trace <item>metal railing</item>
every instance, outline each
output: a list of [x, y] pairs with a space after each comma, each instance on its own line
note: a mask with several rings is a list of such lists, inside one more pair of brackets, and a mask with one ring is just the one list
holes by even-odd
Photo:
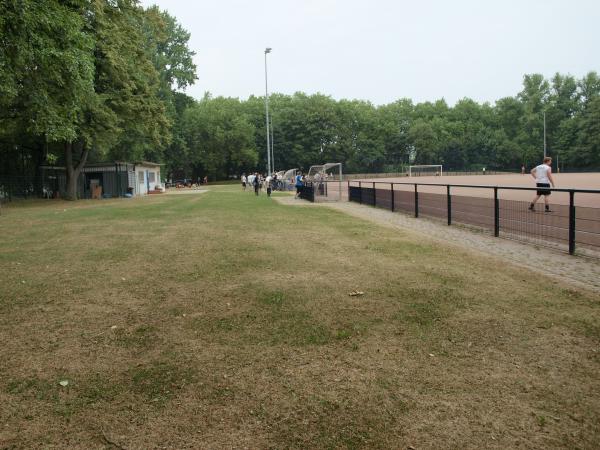
[[[501, 197], [501, 193], [513, 191], [538, 191], [535, 187], [419, 183], [395, 182], [348, 181], [348, 197], [351, 201], [391, 210], [409, 213], [417, 217], [421, 215], [445, 220], [451, 226], [454, 222], [489, 230], [497, 237], [504, 237], [565, 249], [571, 254], [575, 253], [576, 245], [580, 248], [600, 251], [600, 208], [587, 206], [577, 206], [576, 201], [576, 194], [589, 194], [598, 195], [598, 204], [600, 204], [600, 190], [586, 189], [544, 188], [553, 192], [568, 194], [568, 204], [552, 204], [550, 213], [538, 213], [529, 210], [530, 201], [526, 201]], [[475, 189], [483, 189], [489, 193], [488, 197], [453, 194], [454, 188]], [[438, 192], [427, 192], [418, 189], [423, 186]]]
[[7, 202], [17, 199], [23, 199], [41, 197], [45, 196], [46, 187], [44, 186], [40, 177], [37, 178], [32, 176], [0, 176], [0, 201]]

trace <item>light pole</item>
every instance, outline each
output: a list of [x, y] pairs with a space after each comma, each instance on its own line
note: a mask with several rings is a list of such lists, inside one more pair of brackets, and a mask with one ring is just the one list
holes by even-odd
[[269, 120], [269, 116], [268, 99], [269, 97], [268, 92], [267, 69], [267, 54], [271, 52], [272, 48], [266, 48], [264, 52], [265, 56], [265, 90], [266, 94], [265, 97], [266, 119], [266, 124], [267, 146], [267, 154], [268, 174], [270, 177], [271, 173], [271, 152], [270, 143]]
[[274, 129], [272, 116], [271, 114], [270, 121], [271, 143], [271, 156], [272, 172], [275, 173], [275, 169], [274, 150]]

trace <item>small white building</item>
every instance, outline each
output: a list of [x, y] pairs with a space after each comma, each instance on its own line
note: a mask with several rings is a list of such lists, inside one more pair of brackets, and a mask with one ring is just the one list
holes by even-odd
[[132, 170], [128, 172], [128, 178], [129, 186], [134, 188], [133, 195], [145, 195], [152, 191], [156, 191], [157, 185], [161, 185], [160, 170], [160, 164], [144, 161], [136, 163], [134, 163]]

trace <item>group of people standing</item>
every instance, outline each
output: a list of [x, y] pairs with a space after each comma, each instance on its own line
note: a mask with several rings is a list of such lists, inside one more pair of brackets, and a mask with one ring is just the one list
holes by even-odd
[[277, 174], [271, 175], [266, 176], [257, 172], [246, 176], [245, 172], [241, 177], [242, 188], [245, 192], [249, 186], [253, 188], [257, 197], [264, 186], [268, 195], [270, 198], [273, 188], [277, 181]]
[[[270, 197], [272, 192], [276, 187], [282, 185], [281, 180], [279, 180], [277, 174], [269, 175], [266, 176], [257, 172], [246, 175], [244, 172], [241, 176], [242, 191], [246, 191], [249, 187], [253, 188], [256, 196], [259, 195], [263, 187], [265, 187], [268, 196]], [[300, 172], [293, 178], [292, 182], [296, 189], [296, 198], [300, 196], [306, 180], [302, 172]]]

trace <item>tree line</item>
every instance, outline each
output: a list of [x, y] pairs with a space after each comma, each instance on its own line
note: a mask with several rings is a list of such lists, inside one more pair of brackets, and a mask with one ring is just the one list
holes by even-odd
[[[410, 164], [443, 164], [447, 170], [498, 170], [519, 171], [522, 165], [529, 167], [539, 163], [543, 155], [545, 114], [547, 154], [558, 157], [562, 170], [600, 170], [600, 78], [596, 72], [590, 72], [580, 80], [568, 75], [556, 74], [550, 81], [539, 74], [524, 75], [522, 90], [513, 97], [502, 98], [493, 104], [476, 102], [466, 97], [450, 107], [444, 100], [416, 103], [407, 98], [389, 104], [377, 106], [362, 100], [337, 100], [322, 94], [309, 95], [299, 92], [292, 95], [274, 94], [269, 97], [269, 104], [275, 168], [279, 170], [297, 167], [307, 169], [310, 165], [328, 162], [343, 162], [345, 172], [400, 172]], [[170, 155], [178, 157], [168, 160], [169, 167], [192, 177], [207, 174], [214, 180], [266, 167], [266, 130], [264, 97], [251, 97], [245, 100], [206, 95], [200, 100], [187, 99], [177, 118], [179, 138]]]
[[[136, 0], [7, 0], [0, 3], [0, 178], [22, 175], [38, 178], [40, 164], [54, 164], [66, 167], [69, 197], [75, 198], [75, 182], [85, 162], [124, 160], [148, 160], [165, 164], [163, 172], [170, 178], [194, 178], [225, 179], [247, 171], [266, 171], [266, 131], [264, 97], [252, 96], [245, 100], [207, 95], [197, 101], [183, 92], [198, 78], [188, 42], [190, 35], [172, 16], [156, 7], [142, 8]], [[407, 98], [379, 106], [360, 100], [336, 100], [324, 94], [272, 94], [269, 98], [276, 170], [329, 162], [343, 162], [345, 172], [398, 172], [408, 164], [443, 164], [447, 170], [491, 169], [515, 171], [538, 162], [543, 153], [543, 115], [546, 119], [548, 154], [559, 157], [561, 168], [572, 170], [600, 170], [600, 77], [592, 71], [580, 79], [560, 73], [548, 80], [539, 74], [524, 75], [521, 92], [489, 104], [464, 98], [451, 107], [444, 100], [416, 103]]]

